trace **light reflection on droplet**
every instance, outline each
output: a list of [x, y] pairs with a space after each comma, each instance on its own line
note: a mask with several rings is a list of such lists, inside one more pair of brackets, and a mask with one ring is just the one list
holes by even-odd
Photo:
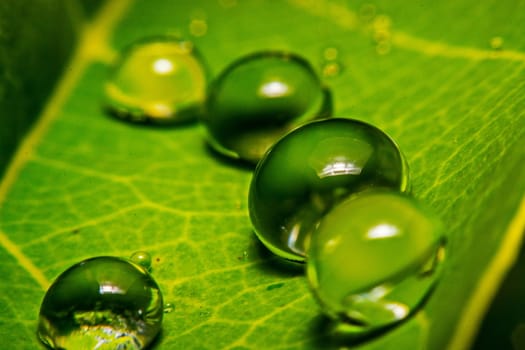
[[398, 228], [392, 225], [386, 224], [379, 224], [379, 225], [372, 227], [367, 233], [366, 237], [369, 239], [378, 239], [387, 238], [395, 236], [399, 234], [399, 232]]
[[159, 74], [168, 74], [172, 72], [173, 72], [174, 68], [173, 62], [168, 59], [164, 58], [160, 58], [155, 61], [154, 62], [152, 66], [154, 71]]
[[395, 303], [389, 303], [385, 304], [385, 309], [390, 310], [395, 318], [400, 320], [405, 318], [408, 315], [409, 309], [405, 306], [401, 304]]
[[271, 81], [261, 86], [259, 92], [259, 96], [266, 98], [278, 98], [286, 96], [290, 94], [290, 90], [289, 86], [285, 83], [278, 81]]

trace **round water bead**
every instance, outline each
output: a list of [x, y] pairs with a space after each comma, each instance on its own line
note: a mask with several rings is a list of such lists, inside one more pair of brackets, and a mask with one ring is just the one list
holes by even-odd
[[334, 208], [321, 221], [311, 238], [307, 268], [307, 274], [311, 289], [327, 315], [342, 322], [345, 330], [349, 332], [362, 333], [381, 328], [404, 319], [420, 305], [437, 281], [444, 254], [444, 241], [440, 222], [414, 199], [396, 192], [376, 191], [366, 191], [349, 198]]
[[251, 162], [257, 162], [271, 145], [284, 134], [299, 125], [314, 118], [325, 117], [331, 115], [331, 99], [329, 91], [322, 86], [319, 78], [309, 63], [301, 57], [291, 53], [270, 51], [257, 53], [239, 59], [226, 68], [212, 83], [208, 96], [203, 120], [208, 132], [208, 141], [215, 150], [229, 157], [242, 159]]
[[111, 113], [124, 119], [139, 122], [173, 123], [178, 122], [184, 122], [195, 119], [201, 114], [206, 94], [207, 79], [202, 60], [191, 42], [182, 40], [168, 36], [144, 39], [133, 44], [123, 51], [120, 57], [113, 66], [108, 80], [105, 87], [106, 103]]
[[151, 268], [152, 260], [151, 256], [148, 252], [144, 251], [136, 251], [130, 256], [130, 260], [135, 263], [143, 267], [148, 270], [152, 269]]
[[55, 280], [47, 292], [42, 303], [39, 317], [38, 336], [45, 344], [54, 349], [141, 349], [147, 346], [160, 331], [163, 314], [163, 299], [158, 286], [149, 273], [142, 267], [127, 260], [114, 257], [96, 257], [81, 262], [69, 268]]
[[357, 120], [338, 118], [333, 118], [308, 123], [294, 130], [278, 141], [259, 162], [251, 182], [249, 197], [249, 208], [251, 220], [258, 237], [272, 252], [287, 259], [301, 261], [305, 259], [309, 234], [320, 218], [330, 210], [334, 205], [353, 193], [371, 187], [384, 187], [406, 192], [408, 185], [408, 167], [404, 158], [396, 144], [384, 133], [376, 127]]

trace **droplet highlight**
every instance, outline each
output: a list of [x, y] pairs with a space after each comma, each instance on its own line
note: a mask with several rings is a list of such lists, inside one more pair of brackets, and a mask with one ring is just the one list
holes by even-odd
[[126, 48], [112, 67], [105, 88], [105, 105], [111, 114], [122, 119], [134, 122], [150, 122], [162, 124], [187, 122], [196, 119], [202, 112], [207, 86], [207, 77], [202, 59], [191, 42], [183, 40], [170, 36], [162, 36], [140, 40]]
[[61, 274], [53, 283], [47, 292], [41, 304], [37, 334], [41, 341], [52, 349], [142, 349], [152, 342], [161, 329], [163, 310], [163, 301], [161, 292], [156, 282], [144, 268], [127, 260], [114, 257], [97, 257], [85, 260], [74, 265]]

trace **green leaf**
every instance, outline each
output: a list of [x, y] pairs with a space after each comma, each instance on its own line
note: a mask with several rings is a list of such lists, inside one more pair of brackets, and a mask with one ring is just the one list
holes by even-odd
[[[525, 146], [525, 40], [522, 29], [525, 18], [525, 2], [483, 2], [468, 0], [442, 3], [407, 1], [400, 6], [385, 0], [374, 5], [323, 0], [257, 1], [216, 1], [175, 2], [158, 1], [110, 2], [86, 29], [85, 36], [69, 70], [33, 130], [21, 146], [0, 187], [0, 256], [4, 278], [0, 286], [0, 340], [15, 349], [37, 348], [35, 333], [39, 304], [50, 281], [70, 265], [88, 257], [100, 255], [128, 256], [136, 250], [148, 250], [153, 256], [153, 274], [175, 311], [166, 315], [162, 335], [154, 349], [219, 348], [252, 349], [306, 349], [352, 347], [363, 349], [463, 349], [469, 344], [488, 302], [518, 253], [525, 220]], [[131, 125], [109, 118], [101, 111], [100, 100], [109, 56], [126, 44], [145, 35], [169, 32], [191, 37], [190, 24], [192, 19], [207, 20], [207, 34], [193, 38], [214, 74], [242, 54], [266, 48], [291, 50], [304, 56], [321, 70], [323, 49], [337, 47], [342, 74], [325, 78], [333, 93], [336, 115], [363, 119], [383, 129], [398, 142], [410, 163], [414, 195], [435, 209], [447, 225], [448, 255], [441, 282], [422, 310], [402, 324], [377, 337], [360, 343], [334, 338], [308, 290], [302, 269], [281, 263], [260, 246], [252, 232], [247, 214], [247, 191], [251, 173], [214, 158], [205, 145], [199, 125], [176, 128], [156, 128]], [[503, 38], [503, 48], [494, 49], [489, 45], [494, 36]]]

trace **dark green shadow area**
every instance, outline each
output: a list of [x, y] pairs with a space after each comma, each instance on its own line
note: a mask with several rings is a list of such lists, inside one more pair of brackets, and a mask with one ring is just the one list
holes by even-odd
[[[16, 148], [39, 114], [45, 102], [61, 74], [66, 68], [77, 39], [75, 29], [78, 25], [74, 20], [81, 20], [72, 15], [75, 5], [66, 0], [55, 1], [39, 0], [3, 0], [0, 4], [0, 176], [1, 178]], [[91, 16], [101, 4], [102, 0], [79, 0], [86, 16]]]
[[104, 2], [104, 0], [78, 0], [82, 6], [84, 10], [86, 17], [92, 17], [97, 11]]
[[504, 350], [518, 350], [525, 349], [525, 284], [522, 277], [525, 276], [525, 242], [522, 244], [519, 257], [512, 269], [510, 270], [492, 302], [479, 330], [472, 349], [477, 350], [499, 349]]

